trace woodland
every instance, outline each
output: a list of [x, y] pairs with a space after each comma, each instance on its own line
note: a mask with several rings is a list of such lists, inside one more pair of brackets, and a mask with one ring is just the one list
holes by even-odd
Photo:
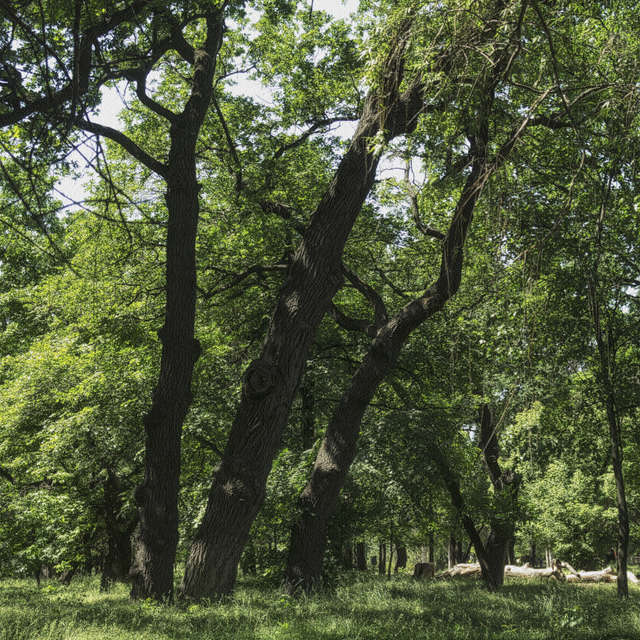
[[[0, 0], [0, 598], [38, 602], [65, 587], [93, 589], [106, 614], [113, 593], [158, 615], [204, 615], [203, 602], [278, 602], [289, 609], [330, 605], [347, 583], [354, 598], [402, 601], [484, 602], [489, 616], [504, 598], [565, 607], [567, 629], [592, 623], [562, 598], [605, 598], [620, 621], [638, 598], [632, 570], [640, 563], [640, 193], [640, 14], [631, 0], [564, 2], [527, 0], [359, 0], [351, 13], [311, 0]], [[454, 566], [472, 566], [475, 578], [444, 579]], [[588, 570], [610, 577], [599, 587], [569, 583], [588, 580]], [[429, 579], [410, 578], [419, 562]], [[118, 117], [103, 116], [115, 99]]]

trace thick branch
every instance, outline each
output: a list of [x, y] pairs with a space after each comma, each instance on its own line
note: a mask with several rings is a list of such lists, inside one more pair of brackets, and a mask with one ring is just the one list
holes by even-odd
[[166, 178], [168, 174], [168, 167], [151, 156], [142, 149], [130, 138], [121, 132], [111, 127], [91, 122], [87, 120], [79, 120], [78, 125], [81, 129], [112, 140], [116, 142], [127, 151], [136, 159], [152, 171], [161, 176]]

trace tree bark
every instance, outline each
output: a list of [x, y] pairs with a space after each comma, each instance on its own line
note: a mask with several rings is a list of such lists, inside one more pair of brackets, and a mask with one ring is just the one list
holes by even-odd
[[382, 541], [379, 545], [379, 550], [378, 573], [384, 576], [386, 569], [386, 543]]
[[452, 534], [449, 537], [447, 558], [448, 560], [448, 568], [450, 569], [457, 564], [457, 555], [456, 550], [457, 548], [456, 541]]
[[313, 447], [315, 440], [315, 403], [313, 383], [309, 376], [305, 374], [300, 389], [301, 405], [301, 428], [302, 450], [305, 451]]
[[[412, 131], [423, 105], [421, 88], [413, 87], [401, 94], [400, 85], [403, 75], [403, 59], [410, 24], [406, 24], [393, 43], [383, 70], [381, 87], [367, 97], [358, 128], [295, 253], [272, 318], [260, 357], [251, 364], [244, 375], [242, 396], [222, 459], [215, 472], [203, 520], [198, 528], [188, 557], [182, 589], [185, 597], [197, 599], [229, 593], [234, 587], [238, 561], [252, 523], [263, 501], [266, 482], [306, 359], [308, 350], [319, 324], [342, 282], [341, 265], [345, 242], [374, 181], [379, 158], [371, 147], [371, 139], [381, 132], [387, 140]], [[316, 539], [311, 535], [303, 546], [312, 549]]]
[[199, 185], [197, 180], [195, 151], [200, 129], [211, 100], [216, 58], [223, 36], [223, 7], [207, 14], [207, 36], [204, 48], [193, 50], [193, 83], [191, 95], [182, 113], [172, 119], [170, 130], [171, 142], [165, 176], [167, 187], [165, 198], [168, 214], [166, 258], [166, 296], [164, 325], [158, 333], [162, 344], [160, 371], [150, 409], [144, 417], [145, 439], [144, 480], [134, 493], [139, 515], [139, 526], [134, 543], [134, 562], [130, 570], [132, 598], [172, 599], [173, 593], [173, 574], [178, 535], [178, 501], [182, 425], [191, 403], [191, 383], [194, 365], [199, 356], [200, 346], [194, 335], [196, 292], [196, 263], [195, 248], [199, 211]]

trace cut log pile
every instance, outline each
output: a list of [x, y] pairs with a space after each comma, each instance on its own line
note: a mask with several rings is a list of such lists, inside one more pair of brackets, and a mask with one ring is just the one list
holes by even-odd
[[[577, 571], [567, 562], [555, 561], [553, 567], [545, 568], [533, 568], [528, 563], [524, 565], [505, 565], [505, 576], [524, 578], [550, 578], [562, 581], [587, 583], [610, 582], [615, 582], [617, 578], [611, 566], [599, 571]], [[437, 574], [436, 578], [468, 577], [481, 576], [481, 571], [479, 563], [462, 563]], [[629, 570], [627, 574], [629, 582], [636, 584], [640, 583], [639, 579]]]

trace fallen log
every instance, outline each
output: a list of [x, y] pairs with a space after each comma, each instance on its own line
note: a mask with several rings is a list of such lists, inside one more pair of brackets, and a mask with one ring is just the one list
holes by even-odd
[[525, 578], [554, 578], [558, 580], [563, 580], [566, 578], [560, 569], [556, 566], [548, 568], [542, 568], [538, 569], [531, 567], [526, 564], [522, 566], [514, 565], [505, 565], [505, 576]]
[[462, 563], [456, 565], [449, 569], [441, 572], [435, 577], [439, 578], [462, 577], [470, 577], [481, 574], [480, 563]]
[[[587, 571], [575, 572], [575, 574], [567, 576], [567, 582], [605, 583], [612, 583], [617, 581], [617, 575], [610, 566], [600, 571]], [[627, 571], [627, 575], [628, 581], [634, 584], [640, 583], [640, 580], [631, 571]]]
[[587, 582], [591, 583], [608, 582], [615, 582], [617, 578], [611, 567], [606, 567], [605, 569], [597, 571], [582, 571], [578, 572], [574, 575], [568, 576], [568, 581], [573, 582]]
[[[536, 569], [527, 564], [523, 565], [505, 565], [505, 577], [532, 578], [550, 578], [575, 583], [579, 582], [590, 583], [607, 583], [616, 582], [617, 577], [611, 566], [599, 571], [576, 571], [569, 563], [562, 561], [555, 561], [553, 567]], [[480, 565], [476, 563], [462, 563], [437, 574], [436, 578], [468, 577], [479, 576], [481, 572]], [[627, 574], [629, 582], [636, 584], [640, 583], [639, 579], [629, 570]], [[569, 571], [569, 575], [564, 574], [563, 569]]]

